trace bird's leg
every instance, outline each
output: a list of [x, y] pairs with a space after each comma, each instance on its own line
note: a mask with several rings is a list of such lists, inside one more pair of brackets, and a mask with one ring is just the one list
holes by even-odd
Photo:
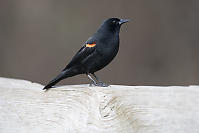
[[110, 86], [109, 85], [105, 83], [104, 83], [93, 73], [91, 74], [94, 76], [98, 83], [97, 82], [97, 86], [106, 87]]
[[102, 82], [93, 72], [92, 74], [95, 78], [97, 81], [98, 82]]
[[[88, 74], [90, 73], [85, 74], [87, 75], [89, 79], [93, 82], [93, 85], [97, 86], [97, 84], [95, 80]], [[89, 85], [92, 86], [92, 84]]]

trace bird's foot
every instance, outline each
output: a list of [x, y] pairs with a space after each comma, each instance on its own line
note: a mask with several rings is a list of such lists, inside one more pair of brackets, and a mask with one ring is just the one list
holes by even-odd
[[96, 86], [101, 87], [107, 87], [111, 85], [101, 82], [97, 83], [93, 83], [88, 86], [92, 87]]
[[111, 85], [101, 82], [100, 82], [96, 84], [98, 85], [97, 86], [103, 87], [107, 87]]
[[97, 83], [92, 83], [88, 85], [91, 87], [97, 86]]

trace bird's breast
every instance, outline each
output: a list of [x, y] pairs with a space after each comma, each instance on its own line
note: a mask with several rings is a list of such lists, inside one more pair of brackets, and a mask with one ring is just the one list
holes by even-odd
[[117, 55], [117, 53], [119, 49], [119, 42], [118, 41], [110, 42], [108, 40], [108, 42], [100, 44], [99, 43], [99, 47], [98, 45], [96, 49], [97, 51], [101, 56], [106, 56], [104, 57], [109, 56], [107, 57], [114, 56], [116, 53]]
[[116, 55], [117, 55], [119, 48], [119, 44], [115, 44], [109, 45], [108, 44], [104, 46], [99, 48], [99, 50], [97, 47], [96, 52], [98, 56], [99, 54], [98, 60], [95, 61], [97, 62], [103, 62], [103, 64], [107, 64], [106, 65], [111, 62]]

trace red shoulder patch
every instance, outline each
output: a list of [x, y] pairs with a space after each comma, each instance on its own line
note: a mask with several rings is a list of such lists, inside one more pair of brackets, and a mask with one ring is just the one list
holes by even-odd
[[91, 43], [93, 44], [86, 44], [86, 47], [92, 47], [96, 46], [96, 43]]

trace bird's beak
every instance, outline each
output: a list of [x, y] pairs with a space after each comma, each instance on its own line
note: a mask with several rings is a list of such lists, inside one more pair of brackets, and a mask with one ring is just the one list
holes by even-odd
[[119, 24], [121, 25], [131, 20], [127, 19], [120, 19]]

